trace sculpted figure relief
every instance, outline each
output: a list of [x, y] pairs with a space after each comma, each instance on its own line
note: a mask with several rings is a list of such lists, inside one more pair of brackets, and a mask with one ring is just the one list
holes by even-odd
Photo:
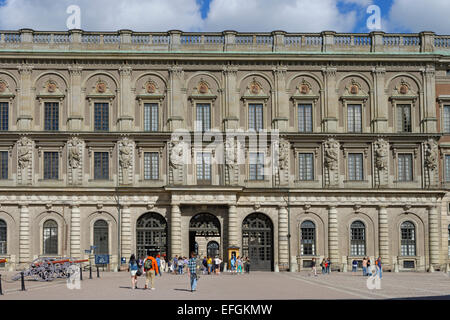
[[433, 170], [437, 168], [438, 160], [438, 146], [437, 142], [433, 139], [429, 139], [428, 141], [424, 143], [424, 147], [425, 167], [431, 170]]
[[125, 138], [120, 141], [119, 142], [119, 162], [120, 166], [124, 169], [126, 169], [132, 166], [133, 154], [134, 146], [132, 141], [127, 138]]
[[32, 142], [29, 138], [25, 137], [22, 137], [18, 142], [18, 165], [20, 169], [22, 169], [26, 168], [30, 165], [32, 158]]
[[171, 145], [170, 161], [170, 166], [174, 169], [178, 169], [182, 168], [183, 164], [183, 156], [185, 143], [177, 136], [173, 136], [172, 138]]
[[280, 139], [279, 146], [279, 155], [278, 153], [279, 159], [279, 169], [282, 170], [288, 169], [289, 161], [289, 153], [290, 145], [288, 141], [284, 139]]
[[339, 142], [332, 138], [330, 138], [324, 143], [325, 159], [325, 166], [330, 169], [328, 170], [333, 170], [337, 169], [338, 160], [339, 148]]
[[68, 148], [68, 156], [69, 166], [74, 169], [80, 167], [82, 159], [81, 160], [82, 154], [81, 148], [82, 146], [82, 142], [79, 138], [75, 137], [70, 140], [69, 140], [67, 144]]
[[386, 141], [380, 138], [374, 144], [375, 160], [375, 164], [377, 169], [382, 170], [387, 169], [388, 163], [388, 153], [389, 143]]

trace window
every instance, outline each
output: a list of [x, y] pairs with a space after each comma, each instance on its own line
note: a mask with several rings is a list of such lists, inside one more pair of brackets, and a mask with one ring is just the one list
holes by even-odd
[[398, 132], [411, 132], [411, 105], [407, 104], [399, 104], [401, 105], [397, 105], [397, 120]]
[[211, 126], [210, 104], [197, 104], [196, 107], [196, 130], [202, 132], [209, 131]]
[[365, 226], [363, 222], [359, 221], [354, 221], [351, 225], [350, 229], [351, 235], [351, 241], [350, 245], [351, 247], [351, 251], [350, 255], [353, 256], [361, 256], [365, 255]]
[[443, 122], [443, 127], [444, 133], [450, 133], [450, 105], [444, 105]]
[[415, 256], [415, 227], [413, 223], [412, 222], [406, 221], [401, 224], [401, 255], [404, 256]]
[[0, 178], [1, 180], [5, 180], [8, 179], [8, 151], [0, 151]]
[[147, 180], [158, 180], [159, 178], [159, 156], [158, 152], [145, 152], [144, 155], [144, 179]]
[[310, 104], [299, 104], [298, 107], [298, 128], [299, 132], [312, 132], [312, 105]]
[[362, 106], [359, 104], [350, 104], [348, 105], [347, 106], [347, 126], [348, 132], [362, 132], [362, 111], [361, 113]]
[[252, 180], [264, 180], [264, 154], [262, 153], [250, 153], [249, 156], [249, 179]]
[[0, 131], [6, 131], [8, 130], [9, 116], [9, 103], [5, 102], [0, 102]]
[[94, 131], [108, 131], [109, 129], [109, 104], [107, 103], [95, 103], [94, 106]]
[[7, 253], [7, 225], [5, 221], [0, 219], [0, 255], [6, 255]]
[[53, 220], [48, 220], [44, 223], [43, 230], [43, 241], [44, 255], [57, 255], [58, 253], [58, 227], [57, 223]]
[[408, 181], [412, 181], [412, 155], [410, 154], [398, 154], [398, 181], [403, 181], [401, 182]]
[[59, 153], [57, 152], [44, 152], [44, 179], [47, 180], [57, 180], [59, 176], [58, 174], [59, 164]]
[[263, 129], [263, 105], [261, 104], [249, 104], [249, 112], [248, 116], [249, 124], [249, 130], [252, 130], [259, 131]]
[[144, 106], [144, 131], [149, 131], [153, 132], [158, 131], [158, 104], [156, 103], [145, 103]]
[[445, 155], [445, 182], [450, 182], [450, 155]]
[[45, 102], [44, 105], [44, 130], [49, 131], [54, 131], [59, 130], [59, 103], [57, 102]]
[[299, 180], [304, 181], [310, 181], [314, 180], [314, 154], [312, 153], [299, 153]]
[[349, 153], [348, 156], [348, 179], [352, 181], [362, 181], [363, 179], [363, 154], [359, 153]]
[[316, 254], [315, 249], [315, 225], [313, 222], [308, 220], [309, 221], [304, 221], [301, 225], [301, 255], [314, 255]]
[[196, 165], [197, 175], [197, 183], [200, 184], [210, 184], [211, 182], [211, 154], [209, 153], [204, 153], [198, 152], [200, 153], [197, 153], [196, 161], [197, 161]]
[[97, 220], [94, 224], [94, 246], [96, 247], [94, 251], [94, 254], [102, 255], [109, 254], [109, 247], [108, 242], [109, 234], [108, 223], [104, 220]]
[[95, 152], [94, 155], [94, 179], [97, 180], [108, 180], [109, 178], [109, 153], [107, 152]]

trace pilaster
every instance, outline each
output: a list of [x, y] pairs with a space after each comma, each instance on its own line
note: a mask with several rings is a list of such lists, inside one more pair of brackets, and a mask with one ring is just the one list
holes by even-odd
[[29, 211], [28, 204], [21, 203], [19, 204], [20, 210], [20, 215], [19, 238], [19, 264], [29, 263], [31, 261], [30, 250], [30, 230], [29, 215]]
[[181, 213], [180, 209], [179, 204], [172, 204], [171, 211], [171, 237], [170, 235], [171, 242], [170, 240], [171, 245], [170, 256], [173, 257], [177, 254], [178, 256], [182, 254], [182, 249], [181, 242], [182, 238], [181, 229]]
[[337, 206], [329, 206], [328, 211], [328, 249], [329, 253], [328, 255], [330, 259], [333, 266], [339, 266], [340, 263], [339, 258], [340, 257], [339, 252], [339, 242], [338, 227], [337, 210]]
[[287, 270], [289, 267], [289, 261], [288, 238], [288, 232], [289, 234], [288, 225], [288, 212], [285, 206], [280, 206], [278, 210], [278, 247], [279, 253], [278, 257], [279, 265], [280, 270]]
[[76, 258], [81, 258], [81, 218], [79, 204], [71, 204], [70, 237], [70, 253], [71, 257]]

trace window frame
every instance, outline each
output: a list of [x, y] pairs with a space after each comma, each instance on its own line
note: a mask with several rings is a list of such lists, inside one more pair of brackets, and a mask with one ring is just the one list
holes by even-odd
[[[8, 99], [0, 98], [0, 103], [6, 103], [7, 105], [7, 110], [8, 114], [7, 125], [8, 126], [7, 130], [2, 130], [0, 126], [0, 133], [1, 132], [7, 132], [12, 130], [11, 126], [12, 122], [11, 119], [12, 113], [11, 103], [12, 105], [12, 99]], [[0, 119], [0, 124], [1, 126], [1, 117]], [[1, 109], [0, 111], [1, 113]]]
[[[346, 180], [350, 182], [358, 182], [365, 181], [365, 168], [364, 153], [362, 152], [346, 152], [346, 168], [347, 166], [346, 175], [347, 179]], [[361, 179], [351, 179], [351, 174], [350, 169], [351, 171], [350, 164], [350, 158], [355, 157], [353, 156], [357, 156], [361, 158], [361, 169], [360, 173], [361, 175]], [[356, 168], [356, 167], [354, 168], [355, 172], [355, 178], [357, 173]]]
[[[268, 124], [270, 123], [268, 117], [269, 117], [268, 110], [268, 104], [269, 96], [265, 96], [263, 95], [261, 96], [257, 95], [253, 96], [249, 95], [248, 95], [240, 97], [243, 101], [244, 115], [244, 119], [243, 119], [245, 122], [243, 126], [246, 130], [250, 130], [249, 125], [249, 105], [252, 104], [261, 104], [262, 106], [262, 128], [260, 131], [268, 130], [268, 128], [272, 127]], [[259, 132], [255, 130], [254, 132]]]
[[[415, 223], [411, 220], [406, 220], [401, 222], [398, 231], [399, 229], [399, 239], [400, 237], [399, 246], [399, 256], [403, 258], [404, 257], [416, 257], [417, 255], [417, 227]], [[406, 223], [410, 223], [413, 227], [408, 229], [411, 230], [412, 228], [414, 238], [413, 240], [407, 239], [403, 239], [403, 237], [402, 226]], [[410, 252], [409, 247], [412, 244], [407, 242], [411, 242], [412, 240], [414, 245], [413, 251], [414, 249], [414, 254], [411, 254], [403, 255], [403, 246], [406, 245], [408, 246], [406, 251]], [[404, 241], [407, 243], [403, 244], [403, 242]]]
[[[349, 227], [349, 256], [354, 257], [362, 257], [366, 255], [367, 253], [367, 226], [362, 220], [358, 219], [353, 221], [352, 221]], [[354, 238], [355, 235], [353, 230], [363, 230], [361, 238]], [[355, 227], [354, 225], [358, 223], [359, 223], [364, 227]], [[361, 244], [363, 244], [362, 254], [360, 250], [360, 248]], [[356, 246], [356, 250], [354, 250], [354, 246]]]
[[[9, 237], [8, 230], [8, 223], [5, 219], [1, 218], [0, 217], [0, 221], [1, 221], [4, 223], [4, 227], [3, 228], [0, 224], [0, 232], [2, 228], [3, 230], [4, 228], [4, 241], [1, 240], [1, 236], [0, 239], [0, 244], [4, 243], [3, 248], [4, 246], [5, 251], [3, 253], [1, 250], [1, 245], [0, 248], [0, 256], [4, 256], [8, 255], [8, 235]], [[0, 233], [1, 235], [1, 231]]]
[[[195, 151], [194, 168], [194, 174], [195, 180], [197, 185], [212, 185], [213, 183], [213, 170], [214, 164], [213, 166], [214, 160], [213, 161], [214, 157], [212, 150], [197, 150], [199, 151]], [[199, 154], [209, 154], [210, 160], [210, 178], [209, 180], [205, 179], [198, 179], [198, 164], [197, 162], [199, 158]], [[205, 171], [204, 169], [201, 171]]]
[[[44, 99], [46, 100], [42, 100], [41, 104], [43, 109], [42, 115], [42, 119], [43, 125], [42, 127], [43, 131], [48, 132], [56, 132], [61, 131], [61, 117], [62, 119], [61, 110], [61, 101], [57, 99]], [[46, 129], [46, 125], [47, 121], [46, 116], [46, 105], [49, 104], [54, 104], [56, 103], [57, 105], [58, 114], [57, 119], [58, 123], [57, 124], [57, 129]]]
[[[345, 123], [346, 121], [345, 130], [348, 133], [363, 133], [364, 131], [364, 114], [363, 116], [364, 104], [362, 103], [357, 103], [357, 101], [352, 101], [350, 102], [346, 102], [345, 105], [345, 111], [346, 109], [345, 118]], [[354, 130], [350, 132], [349, 125], [349, 106], [359, 106], [360, 108], [360, 126], [359, 131]], [[355, 119], [353, 119], [353, 126], [355, 126]]]
[[[55, 181], [59, 180], [60, 176], [60, 170], [61, 160], [60, 162], [61, 155], [59, 151], [54, 151], [44, 150], [46, 151], [42, 151], [42, 158], [43, 166], [42, 179], [48, 181]], [[56, 170], [56, 178], [50, 177], [52, 178], [46, 178], [46, 164], [45, 162], [46, 158], [46, 154], [52, 154], [52, 155], [56, 154], [57, 167]], [[51, 173], [55, 174], [54, 173], [52, 167]], [[52, 162], [54, 159], [51, 159]], [[52, 163], [53, 166], [53, 162]]]
[[[259, 182], [266, 181], [268, 177], [266, 172], [267, 168], [267, 152], [257, 150], [259, 151], [248, 150], [248, 160], [247, 164], [248, 180], [250, 182]], [[256, 174], [257, 179], [251, 179], [250, 166], [252, 165], [251, 160], [251, 154], [258, 154], [256, 155], [262, 154], [263, 158], [263, 160], [262, 167], [263, 165], [262, 172], [263, 172], [262, 179], [258, 179], [258, 174]], [[256, 169], [258, 173], [258, 165], [261, 165], [257, 163], [253, 164], [257, 166]], [[257, 157], [257, 161], [258, 163], [258, 155]]]
[[[111, 158], [112, 160], [112, 152], [111, 150], [107, 150], [100, 148], [94, 150], [90, 150], [91, 156], [91, 173], [92, 171], [91, 181], [111, 181], [111, 176], [112, 172], [111, 168], [113, 164], [112, 163]], [[95, 153], [108, 153], [109, 157], [108, 158], [108, 178], [106, 179], [96, 179], [95, 176]]]
[[[207, 101], [206, 102], [202, 101], [197, 101], [193, 104], [195, 104], [194, 109], [194, 113], [193, 126], [194, 132], [202, 132], [202, 133], [206, 132], [210, 132], [212, 129], [213, 118], [212, 117], [212, 103]], [[199, 105], [206, 106], [204, 105], [208, 105], [209, 107], [209, 126], [208, 130], [204, 130], [202, 121], [202, 130], [199, 130], [197, 120], [199, 108]]]
[[[414, 154], [413, 154], [409, 152], [400, 152], [396, 154], [396, 177], [397, 177], [396, 181], [402, 183], [414, 182], [415, 173], [414, 164]], [[411, 178], [410, 180], [406, 180], [400, 179], [400, 157], [404, 158], [402, 157], [404, 156], [409, 156], [411, 159], [411, 168], [410, 170]]]
[[[308, 219], [304, 220], [300, 223], [300, 239], [299, 244], [300, 252], [300, 256], [305, 257], [313, 257], [317, 255], [317, 228], [316, 224], [313, 220]], [[304, 244], [305, 246], [303, 235], [303, 229], [313, 229], [312, 240], [311, 246], [313, 247], [311, 249], [312, 253], [310, 254], [305, 254], [304, 251]], [[308, 222], [312, 223], [313, 227], [314, 228], [310, 228], [302, 227], [302, 225]], [[312, 239], [307, 239], [307, 240], [311, 240]]]
[[[315, 181], [316, 171], [315, 165], [316, 159], [316, 154], [314, 151], [308, 152], [299, 151], [298, 153], [297, 151], [297, 159], [298, 173], [297, 177], [299, 182], [308, 182]], [[301, 155], [311, 155], [312, 157], [312, 162], [311, 175], [312, 173], [311, 179], [301, 179], [300, 163]]]
[[7, 156], [7, 176], [4, 180], [4, 178], [2, 178], [1, 171], [2, 167], [1, 160], [2, 160], [0, 156], [0, 181], [5, 181], [10, 180], [11, 158], [11, 149], [7, 150], [0, 148], [0, 152], [6, 152]]
[[[295, 116], [296, 121], [295, 128], [296, 128], [296, 132], [301, 133], [312, 133], [315, 131], [314, 128], [314, 118], [315, 120], [314, 113], [314, 107], [315, 103], [312, 101], [307, 100], [303, 101], [299, 100], [296, 99], [295, 103], [296, 107], [296, 118]], [[299, 127], [300, 121], [300, 113], [299, 115], [300, 110], [300, 106], [310, 106], [311, 112], [310, 117], [312, 118], [310, 119], [311, 125], [311, 129], [309, 132], [308, 130], [300, 131], [300, 125]]]
[[[42, 251], [41, 251], [43, 256], [58, 256], [60, 251], [60, 225], [57, 220], [51, 217], [49, 217], [43, 221], [42, 226], [42, 242], [41, 240], [42, 246]], [[45, 234], [46, 228], [51, 228], [45, 226], [45, 224], [50, 221], [52, 221], [56, 223], [56, 227], [51, 227], [53, 229], [56, 229], [56, 253], [50, 252], [46, 252], [45, 238]]]
[[441, 95], [437, 97], [437, 101], [439, 105], [439, 109], [440, 127], [440, 132], [444, 134], [445, 135], [450, 134], [450, 131], [448, 132], [445, 131], [444, 115], [445, 111], [445, 106], [446, 106], [450, 107], [450, 95]]
[[[161, 177], [161, 153], [158, 151], [151, 150], [146, 150], [142, 152], [142, 175], [143, 181], [160, 181]], [[157, 170], [157, 177], [156, 179], [152, 178], [152, 160], [151, 158], [150, 165], [150, 174], [151, 178], [149, 179], [146, 178], [146, 174], [145, 167], [146, 169], [145, 162], [145, 158], [146, 154], [156, 154], [158, 163]]]
[[[63, 181], [63, 165], [64, 165], [62, 160], [63, 152], [63, 146], [55, 147], [38, 146], [39, 168], [39, 179], [38, 181], [42, 183], [54, 183], [58, 181]], [[44, 174], [45, 163], [44, 154], [47, 152], [53, 152], [58, 153], [58, 179], [45, 179]]]

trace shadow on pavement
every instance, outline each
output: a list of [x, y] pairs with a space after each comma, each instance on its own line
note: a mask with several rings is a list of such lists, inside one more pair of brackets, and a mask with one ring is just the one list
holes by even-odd
[[191, 292], [191, 290], [189, 289], [176, 289], [178, 288], [174, 289], [174, 290], [179, 291], [184, 291]]
[[450, 295], [444, 295], [440, 296], [431, 296], [413, 297], [397, 298], [387, 299], [388, 300], [450, 300]]

